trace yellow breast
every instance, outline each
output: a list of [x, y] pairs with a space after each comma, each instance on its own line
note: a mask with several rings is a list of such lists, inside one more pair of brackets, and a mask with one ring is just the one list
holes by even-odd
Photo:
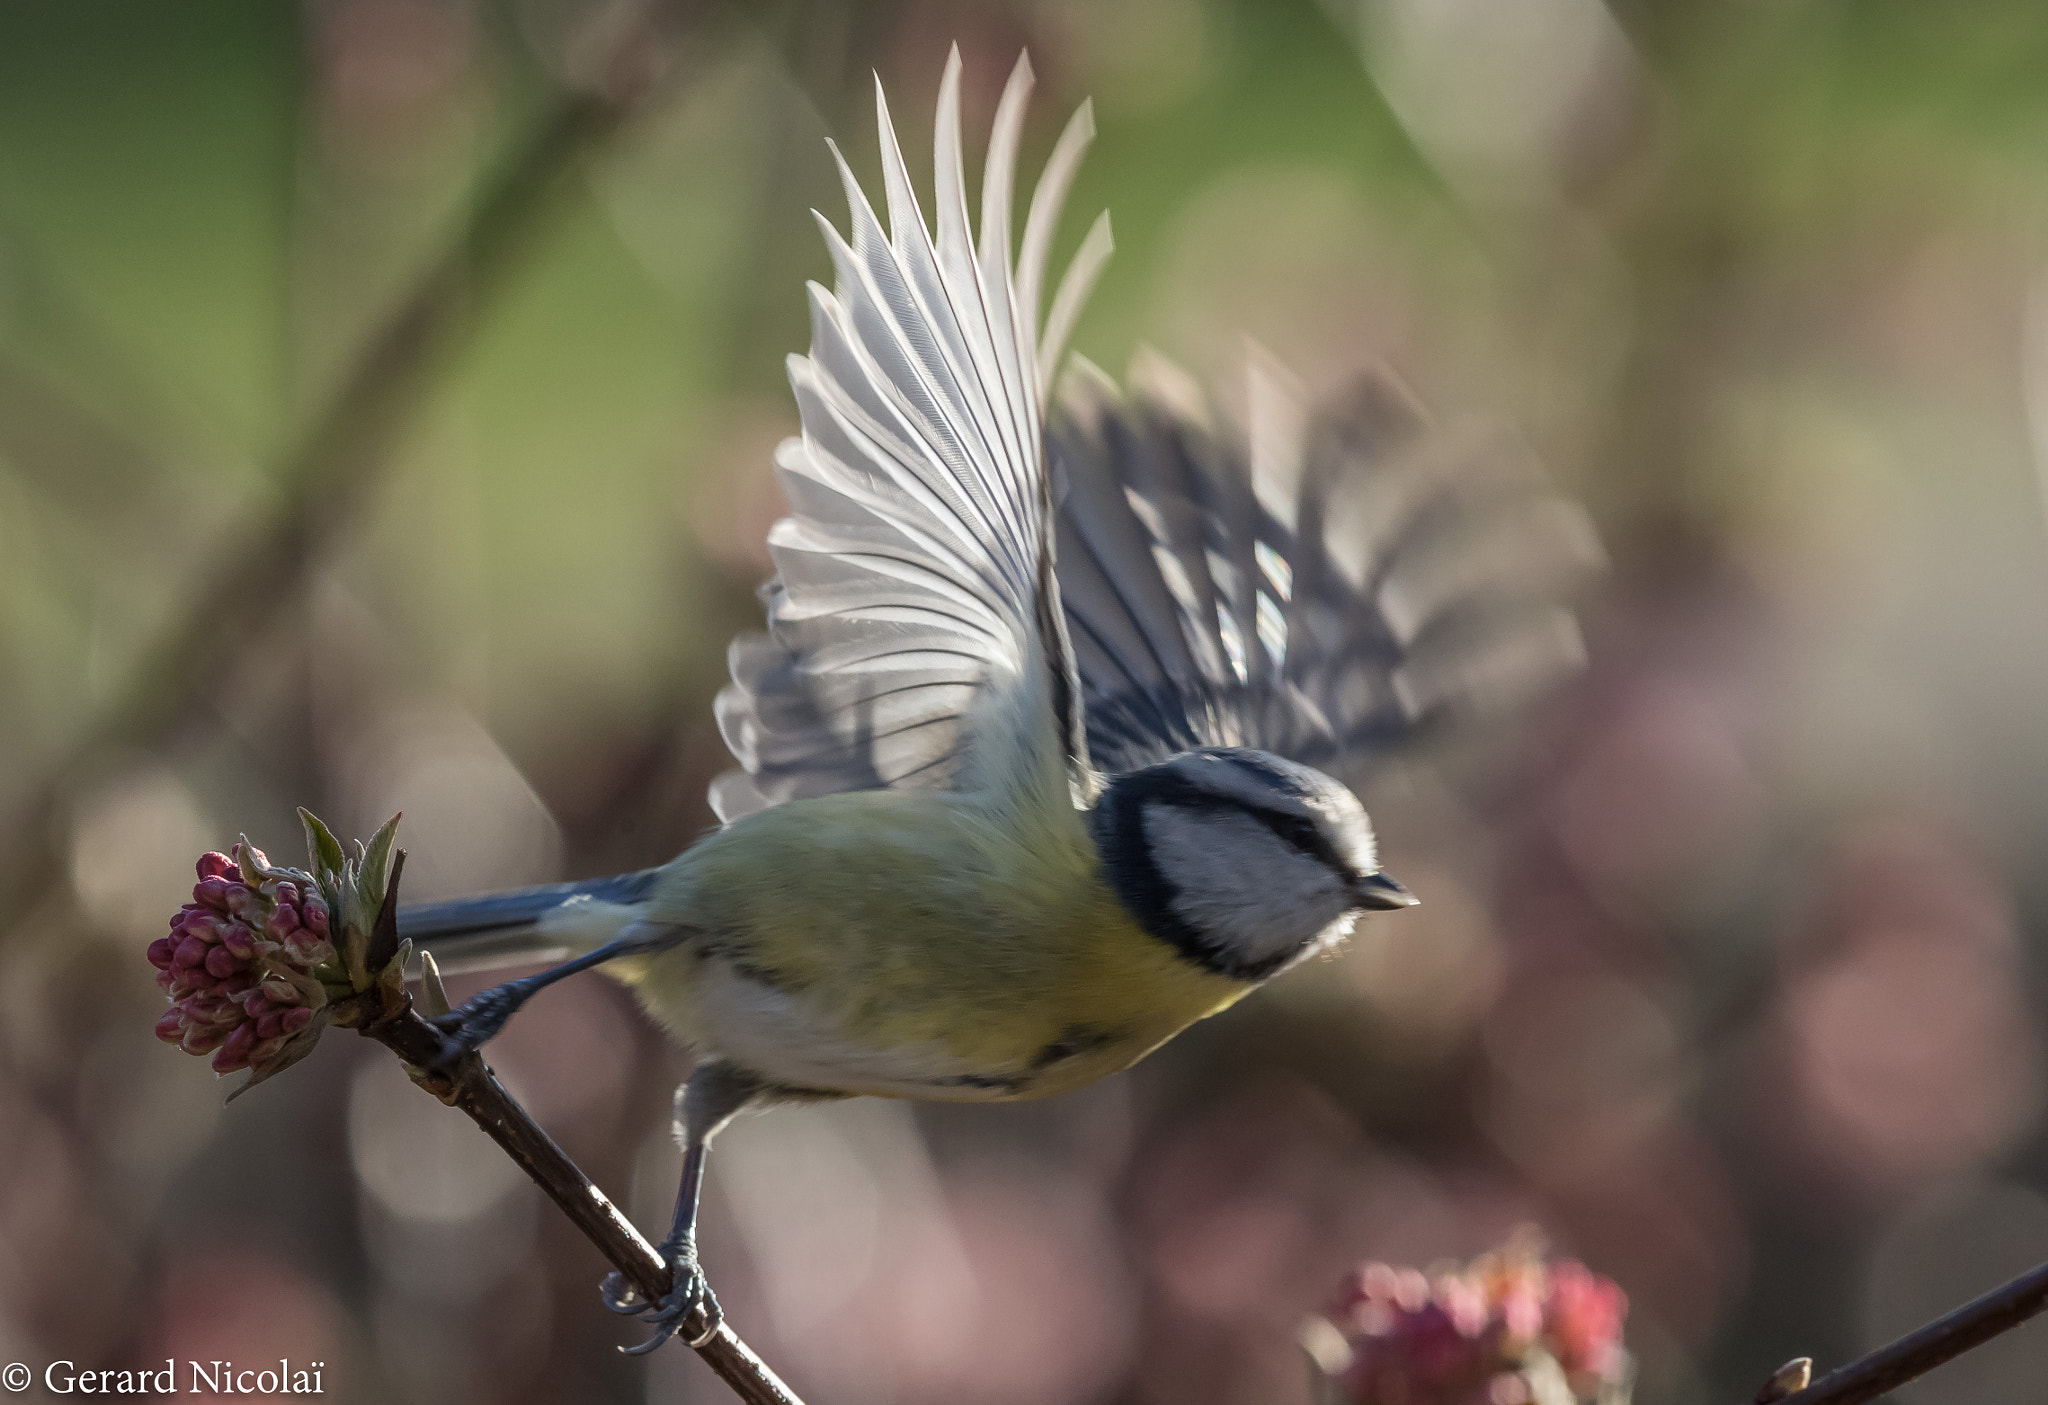
[[1137, 926], [1109, 887], [1081, 818], [1068, 806], [1035, 817], [993, 809], [971, 797], [935, 792], [871, 791], [822, 797], [763, 811], [712, 835], [675, 863], [654, 902], [654, 916], [690, 926], [701, 935], [631, 972], [650, 1011], [678, 1034], [791, 1087], [934, 1098], [988, 1099], [1039, 1096], [1075, 1088], [1127, 1066], [1190, 1023], [1234, 1003], [1250, 986], [1204, 970]]

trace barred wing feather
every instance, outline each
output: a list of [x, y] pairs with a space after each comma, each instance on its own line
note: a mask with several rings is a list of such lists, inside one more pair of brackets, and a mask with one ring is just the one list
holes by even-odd
[[1051, 512], [1043, 460], [1043, 378], [1110, 247], [1106, 217], [1096, 223], [1057, 289], [1042, 336], [1036, 311], [1047, 255], [1065, 191], [1093, 129], [1086, 105], [1073, 117], [1042, 174], [1027, 217], [1019, 268], [1011, 270], [1011, 186], [1031, 71], [1021, 59], [999, 104], [984, 173], [979, 247], [969, 229], [959, 126], [960, 61], [955, 50], [942, 81], [935, 141], [935, 232], [927, 228], [877, 86], [887, 230], [840, 159], [851, 218], [846, 238], [820, 217], [836, 274], [832, 291], [811, 284], [812, 350], [789, 361], [803, 432], [780, 447], [775, 465], [791, 511], [769, 534], [777, 575], [764, 591], [770, 633], [735, 641], [731, 683], [716, 704], [722, 734], [744, 769], [719, 778], [711, 797], [722, 820], [801, 796], [882, 785], [942, 786], [959, 782], [966, 717], [986, 689], [1020, 686], [1041, 669], [1069, 751], [1080, 753], [1078, 704], [1050, 566]]
[[1010, 192], [1031, 70], [1021, 60], [999, 103], [984, 172], [978, 241], [969, 226], [959, 131], [957, 51], [942, 82], [935, 142], [935, 228], [928, 231], [877, 88], [887, 230], [840, 161], [851, 213], [845, 238], [820, 218], [836, 270], [833, 290], [811, 285], [812, 349], [789, 363], [803, 431], [780, 448], [775, 464], [792, 512], [769, 535], [778, 575], [764, 588], [769, 633], [737, 639], [716, 716], [740, 769], [714, 782], [711, 802], [724, 821], [791, 799], [855, 789], [962, 784], [969, 717], [995, 690], [1037, 688], [1055, 742], [1085, 792], [1090, 764], [1114, 775], [1201, 745], [1252, 746], [1348, 775], [1438, 719], [1517, 697], [1577, 658], [1577, 634], [1561, 599], [1597, 556], [1589, 525], [1495, 442], [1438, 432], [1390, 382], [1375, 379], [1313, 416], [1283, 373], [1254, 358], [1245, 435], [1218, 434], [1193, 383], [1156, 357], [1141, 358], [1130, 394], [1078, 361], [1049, 423], [1044, 385], [1110, 245], [1106, 216], [1095, 223], [1054, 294], [1041, 332], [1037, 315], [1053, 229], [1092, 126], [1086, 105], [1069, 122], [1036, 186], [1013, 272]]
[[1156, 357], [1141, 357], [1128, 398], [1095, 368], [1076, 362], [1051, 423], [1049, 455], [1061, 494], [1058, 576], [1082, 683], [1090, 756], [1105, 771], [1119, 774], [1200, 745], [1251, 746], [1350, 776], [1438, 720], [1518, 699], [1577, 661], [1580, 643], [1563, 597], [1599, 559], [1590, 524], [1497, 441], [1437, 432], [1403, 393], [1384, 379], [1369, 379], [1334, 406], [1312, 417], [1284, 374], [1253, 358], [1247, 432], [1239, 442], [1219, 436], [1193, 383]]

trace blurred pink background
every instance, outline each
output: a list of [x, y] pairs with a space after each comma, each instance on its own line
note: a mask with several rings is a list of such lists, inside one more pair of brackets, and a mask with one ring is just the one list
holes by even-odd
[[[1084, 94], [1099, 122], [1065, 239], [1108, 205], [1119, 247], [1075, 346], [1111, 369], [1153, 345], [1236, 396], [1247, 336], [1320, 390], [1384, 360], [1451, 421], [1505, 425], [1598, 520], [1613, 566], [1584, 603], [1589, 670], [1541, 712], [1381, 769], [1364, 789], [1390, 868], [1424, 899], [1104, 1085], [1047, 1104], [972, 1109], [860, 1102], [749, 1117], [720, 1140], [705, 1204], [704, 1258], [733, 1324], [814, 1403], [1277, 1405], [1308, 1398], [1296, 1326], [1364, 1256], [1420, 1265], [1481, 1252], [1527, 1221], [1628, 1291], [1641, 1403], [1744, 1400], [1788, 1356], [1840, 1362], [2048, 1256], [2039, 936], [2048, 894], [2048, 552], [2039, 484], [2048, 438], [2048, 15], [2021, 1], [1649, 5], [1591, 0], [1037, 0], [685, 9], [670, 87], [573, 172], [409, 417], [346, 520], [323, 520], [263, 632], [220, 619], [214, 685], [140, 745], [75, 749], [110, 711], [150, 703], [149, 643], [289, 498], [284, 451], [537, 117], [586, 89], [631, 7], [557, 0], [319, 0], [184, 7], [82, 0], [0, 12], [0, 837], [34, 862], [0, 907], [0, 1361], [324, 1360], [327, 1395], [348, 1401], [720, 1401], [724, 1390], [686, 1350], [621, 1358], [639, 1330], [599, 1308], [600, 1261], [467, 1121], [414, 1090], [386, 1053], [345, 1036], [229, 1109], [206, 1069], [150, 1037], [161, 1001], [141, 952], [183, 898], [194, 856], [240, 833], [292, 861], [299, 803], [356, 836], [402, 808], [413, 899], [663, 861], [711, 823], [703, 785], [727, 763], [709, 714], [729, 635], [755, 622], [774, 441], [795, 426], [780, 359], [807, 342], [801, 284], [829, 267], [806, 210], [841, 211], [824, 137], [873, 172], [871, 68], [917, 152], [948, 42], [963, 45], [975, 132], [1020, 46], [1038, 66], [1027, 170]], [[649, 1229], [665, 1223], [677, 1169], [665, 1107], [687, 1065], [602, 978], [551, 989], [491, 1052], [543, 1124]], [[1897, 1398], [1960, 1405], [2035, 1398], [2048, 1374], [2048, 1330], [2008, 1336]]]

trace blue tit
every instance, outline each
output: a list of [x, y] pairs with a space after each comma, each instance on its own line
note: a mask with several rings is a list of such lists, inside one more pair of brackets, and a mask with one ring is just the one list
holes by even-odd
[[693, 1244], [707, 1144], [736, 1111], [766, 1102], [853, 1096], [1002, 1101], [1061, 1093], [1113, 1073], [1347, 934], [1360, 916], [1416, 901], [1381, 869], [1367, 813], [1340, 780], [1432, 719], [1505, 694], [1571, 655], [1571, 618], [1556, 601], [1586, 546], [1583, 522], [1534, 484], [1457, 471], [1488, 452], [1435, 431], [1383, 377], [1313, 416], [1275, 370], [1254, 365], [1245, 441], [1212, 430], [1202, 396], [1158, 357], [1143, 357], [1128, 393], [1077, 358], [1056, 401], [1045, 388], [1111, 241], [1106, 216], [1093, 224], [1039, 317], [1058, 214], [1093, 127], [1085, 104], [1057, 140], [1012, 250], [1012, 179], [1032, 76], [1020, 60], [996, 109], [974, 231], [963, 176], [957, 51], [945, 71], [936, 112], [935, 225], [927, 227], [878, 89], [886, 228], [840, 160], [851, 216], [845, 237], [821, 217], [836, 284], [810, 287], [812, 348], [788, 363], [802, 428], [775, 456], [791, 513], [772, 528], [766, 633], [736, 640], [716, 718], [738, 764], [710, 793], [722, 826], [661, 869], [405, 909], [400, 932], [451, 965], [572, 957], [556, 968], [488, 991], [441, 1021], [452, 1051], [479, 1047], [531, 993], [567, 974], [606, 963], [699, 1061], [677, 1100], [686, 1171], [665, 1253], [676, 1270], [672, 1295], [649, 1305], [611, 1281], [609, 1305], [648, 1317], [658, 1344], [685, 1322], [708, 1334], [718, 1320]]

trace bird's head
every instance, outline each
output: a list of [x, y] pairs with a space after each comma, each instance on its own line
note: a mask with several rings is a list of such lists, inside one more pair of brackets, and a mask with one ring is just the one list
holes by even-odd
[[1139, 924], [1206, 968], [1240, 979], [1258, 980], [1346, 935], [1359, 912], [1413, 905], [1417, 899], [1379, 870], [1372, 831], [1365, 810], [1348, 788], [1318, 771], [1261, 751], [1208, 747], [1116, 778], [1104, 791], [1093, 813], [1094, 836], [1110, 882]]

